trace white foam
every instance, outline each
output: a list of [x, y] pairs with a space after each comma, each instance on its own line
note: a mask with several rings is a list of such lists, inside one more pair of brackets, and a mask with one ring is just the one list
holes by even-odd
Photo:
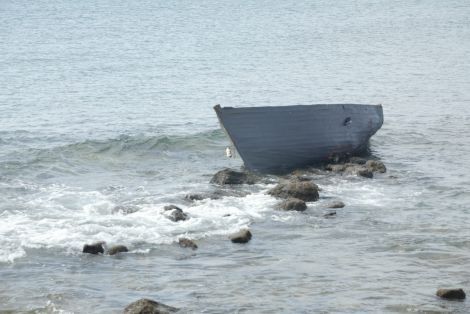
[[130, 214], [113, 213], [113, 208], [117, 205], [111, 200], [111, 196], [97, 191], [85, 191], [61, 185], [52, 185], [48, 187], [36, 187], [37, 194], [24, 202], [26, 208], [21, 211], [3, 211], [0, 229], [0, 262], [11, 262], [26, 255], [28, 249], [35, 248], [57, 249], [65, 254], [80, 254], [83, 244], [98, 241], [104, 241], [108, 244], [123, 244], [129, 247], [133, 252], [146, 253], [150, 248], [160, 244], [171, 243], [184, 236], [196, 239], [211, 236], [229, 234], [249, 225], [254, 220], [264, 219], [266, 213], [272, 211], [275, 200], [262, 192], [239, 198], [235, 197], [227, 197], [217, 200], [202, 200], [188, 207], [177, 204], [189, 215], [190, 219], [178, 222], [171, 221], [164, 214], [163, 207], [169, 203], [151, 203], [138, 205], [139, 210]]

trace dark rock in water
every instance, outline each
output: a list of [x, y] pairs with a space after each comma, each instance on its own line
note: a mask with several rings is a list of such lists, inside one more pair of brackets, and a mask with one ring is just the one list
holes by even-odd
[[164, 210], [167, 211], [175, 210], [182, 211], [182, 209], [174, 205], [166, 205], [165, 207], [164, 205]]
[[164, 210], [167, 212], [171, 211], [172, 212], [168, 215], [166, 215], [168, 219], [169, 219], [175, 222], [187, 220], [188, 219], [188, 215], [185, 213], [184, 213], [182, 209], [174, 205], [168, 205], [164, 207]]
[[360, 165], [355, 165], [347, 164], [344, 170], [344, 173], [354, 175], [361, 176], [367, 178], [373, 178], [373, 172], [364, 166]]
[[323, 215], [325, 218], [330, 218], [335, 217], [337, 213], [335, 212], [337, 211], [331, 211]]
[[104, 253], [104, 249], [103, 246], [104, 242], [96, 242], [98, 243], [89, 244], [85, 244], [83, 248], [83, 253], [95, 254]]
[[369, 169], [374, 172], [385, 173], [386, 171], [386, 167], [384, 163], [380, 161], [376, 160], [369, 160], [365, 163], [365, 167]]
[[367, 159], [360, 157], [355, 157], [357, 156], [349, 158], [349, 163], [358, 164], [358, 165], [362, 165], [366, 164], [367, 160]]
[[241, 172], [226, 168], [216, 173], [213, 177], [210, 182], [215, 184], [224, 185], [249, 184], [253, 184], [257, 182], [257, 177], [251, 173], [245, 172]]
[[341, 208], [345, 207], [345, 204], [343, 202], [339, 201], [335, 201], [331, 203], [330, 203], [325, 207], [329, 208], [333, 208], [334, 209]]
[[240, 231], [229, 236], [231, 242], [236, 243], [246, 243], [250, 241], [252, 237], [252, 236], [251, 232], [247, 229], [242, 229]]
[[291, 181], [282, 182], [272, 189], [267, 192], [274, 197], [283, 198], [296, 198], [302, 200], [306, 202], [313, 201], [317, 201], [319, 198], [319, 189], [317, 185], [310, 181], [289, 180]]
[[117, 245], [112, 247], [106, 252], [110, 255], [114, 255], [123, 252], [128, 252], [128, 248], [126, 246], [122, 245]]
[[186, 238], [180, 238], [178, 242], [179, 246], [185, 248], [190, 248], [194, 250], [196, 250], [198, 247], [194, 241], [190, 239]]
[[124, 314], [165, 314], [174, 313], [178, 311], [179, 309], [170, 306], [148, 299], [141, 299], [128, 305], [124, 310]]
[[278, 205], [280, 209], [288, 211], [293, 211], [291, 210], [298, 211], [304, 211], [308, 208], [307, 207], [306, 203], [302, 200], [295, 198], [289, 198]]
[[194, 193], [191, 193], [184, 196], [185, 199], [191, 201], [197, 201], [202, 200], [208, 198], [210, 198], [206, 195]]
[[460, 289], [441, 289], [437, 290], [436, 295], [442, 298], [447, 299], [462, 300], [466, 298], [466, 295], [463, 289], [459, 288]]

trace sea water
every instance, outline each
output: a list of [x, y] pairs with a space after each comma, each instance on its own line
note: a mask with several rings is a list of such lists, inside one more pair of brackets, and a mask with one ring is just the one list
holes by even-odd
[[[194, 313], [382, 313], [386, 312], [469, 313], [468, 302], [444, 302], [433, 295], [438, 287], [461, 287], [470, 292], [470, 170], [470, 2], [461, 1], [138, 1], [2, 0], [0, 4], [0, 313], [121, 313], [126, 305], [144, 296]], [[319, 202], [309, 203], [305, 213], [276, 211], [276, 200], [265, 194], [276, 179], [241, 189], [247, 197], [233, 196], [190, 202], [183, 197], [189, 193], [209, 193], [216, 188], [208, 182], [213, 174], [224, 167], [240, 168], [242, 160], [225, 158], [226, 137], [219, 127], [212, 106], [261, 106], [315, 103], [383, 103], [385, 123], [371, 141], [372, 155], [387, 164], [388, 172], [371, 179], [320, 173], [313, 177], [321, 189]], [[128, 246], [130, 252], [116, 256], [93, 256], [80, 253], [84, 244], [97, 241]], [[226, 236], [244, 227], [250, 227], [254, 238], [246, 245], [233, 245]], [[180, 206], [191, 219], [175, 223], [165, 217], [163, 206], [170, 204]], [[326, 203], [340, 199], [347, 205], [333, 218], [324, 218]], [[174, 243], [183, 236], [196, 240], [199, 250], [181, 249]]]

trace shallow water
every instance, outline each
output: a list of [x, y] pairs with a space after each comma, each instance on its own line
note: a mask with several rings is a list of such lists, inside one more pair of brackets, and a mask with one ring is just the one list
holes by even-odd
[[[314, 3], [291, 1], [208, 1], [196, 2], [132, 1], [125, 2], [3, 1], [0, 5], [0, 237], [0, 313], [119, 313], [128, 303], [145, 296], [191, 312], [218, 313], [297, 313], [330, 312], [347, 313], [384, 312], [469, 313], [468, 302], [445, 302], [433, 295], [440, 286], [469, 288], [470, 238], [467, 222], [470, 217], [469, 131], [470, 123], [470, 5], [465, 1], [375, 1], [364, 3], [319, 1]], [[372, 180], [319, 174], [314, 179], [322, 189], [320, 202], [310, 203], [305, 213], [288, 213], [274, 210], [275, 200], [263, 193], [273, 185], [263, 184], [241, 188], [251, 195], [188, 203], [183, 197], [188, 193], [210, 192], [215, 188], [208, 183], [213, 173], [226, 166], [239, 167], [242, 161], [223, 157], [227, 141], [212, 110], [212, 105], [236, 106], [330, 103], [383, 103], [385, 125], [371, 140], [372, 153], [386, 163], [389, 172]], [[100, 240], [129, 246], [131, 252], [115, 257], [82, 255], [82, 244]], [[172, 203], [181, 206], [192, 218], [175, 224], [163, 216], [163, 206]], [[255, 236], [248, 245], [232, 245], [226, 235], [248, 225]], [[334, 218], [325, 219], [325, 204], [337, 198], [347, 204]], [[182, 235], [197, 240], [198, 251], [183, 250], [173, 243]]]

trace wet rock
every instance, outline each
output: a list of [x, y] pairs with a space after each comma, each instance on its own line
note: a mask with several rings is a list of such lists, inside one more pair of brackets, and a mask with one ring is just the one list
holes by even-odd
[[116, 254], [124, 252], [128, 252], [128, 248], [126, 246], [122, 245], [116, 245], [109, 248], [110, 249], [106, 252], [110, 255], [116, 255]]
[[295, 198], [290, 198], [282, 202], [278, 205], [279, 209], [289, 211], [304, 211], [308, 208], [307, 207], [306, 203], [302, 200]]
[[458, 300], [462, 300], [466, 298], [466, 295], [463, 289], [459, 288], [460, 289], [441, 289], [437, 290], [436, 295], [444, 299], [451, 299]]
[[166, 205], [165, 207], [164, 205], [164, 210], [167, 211], [176, 210], [181, 211], [183, 210], [175, 205]]
[[330, 218], [335, 217], [337, 213], [335, 212], [337, 211], [332, 211], [325, 213], [323, 216], [326, 218]]
[[343, 202], [339, 201], [335, 201], [330, 203], [325, 207], [329, 208], [336, 209], [345, 207], [345, 204]]
[[188, 215], [185, 213], [184, 213], [182, 209], [174, 205], [168, 205], [164, 207], [165, 212], [171, 212], [165, 216], [167, 217], [167, 218], [175, 222], [187, 220], [188, 219]]
[[148, 299], [141, 299], [128, 305], [124, 310], [124, 314], [165, 314], [174, 313], [178, 311], [179, 309], [170, 306]]
[[196, 243], [192, 240], [187, 238], [180, 238], [178, 242], [179, 246], [185, 248], [190, 248], [194, 250], [196, 250], [198, 247]]
[[370, 171], [374, 172], [385, 173], [386, 171], [386, 167], [384, 163], [380, 161], [376, 160], [369, 160], [365, 163], [365, 167], [369, 169]]
[[373, 173], [371, 170], [364, 166], [360, 165], [353, 165], [349, 164], [345, 166], [344, 173], [348, 174], [355, 175], [367, 178], [373, 178]]
[[83, 253], [94, 254], [99, 254], [99, 253], [103, 254], [104, 252], [104, 248], [103, 246], [104, 242], [96, 242], [98, 243], [89, 244], [85, 244], [82, 251]]
[[202, 200], [208, 198], [208, 196], [203, 194], [191, 193], [186, 195], [185, 196], [184, 198], [189, 201], [197, 201]]
[[319, 189], [317, 185], [310, 181], [300, 181], [295, 179], [293, 180], [285, 181], [280, 183], [272, 189], [268, 191], [268, 194], [275, 197], [288, 199], [289, 198], [294, 198], [299, 199], [306, 202], [313, 201], [317, 201], [319, 198]]
[[241, 244], [249, 242], [251, 240], [252, 236], [251, 232], [247, 229], [242, 229], [240, 231], [229, 236], [229, 240], [230, 239], [232, 243], [241, 243]]
[[223, 185], [254, 184], [258, 181], [256, 176], [250, 173], [237, 171], [230, 169], [226, 168], [216, 173], [212, 178], [210, 182], [211, 183]]

